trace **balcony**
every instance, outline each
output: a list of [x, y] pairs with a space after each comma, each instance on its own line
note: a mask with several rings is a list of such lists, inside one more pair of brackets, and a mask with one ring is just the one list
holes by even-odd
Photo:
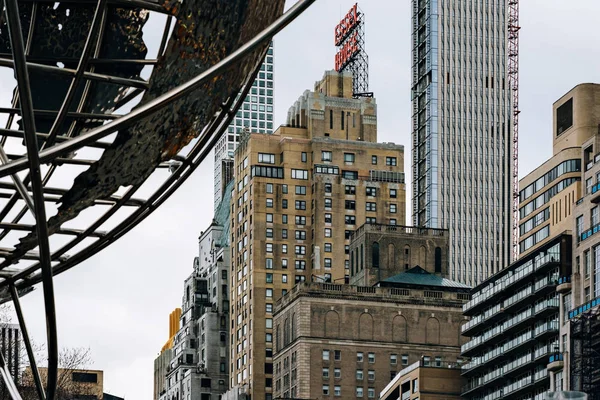
[[560, 263], [560, 254], [554, 253], [550, 253], [545, 255], [545, 256], [535, 260], [535, 268], [536, 272], [539, 272], [546, 269], [548, 267], [552, 266], [552, 265]]
[[507, 342], [503, 346], [503, 351], [505, 358], [517, 351], [524, 351], [532, 347], [535, 343], [533, 332], [533, 330], [530, 330], [525, 333]]
[[531, 307], [525, 311], [520, 313], [505, 321], [502, 326], [503, 331], [506, 335], [524, 326], [525, 324], [530, 323], [534, 316], [532, 309]]
[[548, 373], [547, 369], [543, 369], [538, 371], [534, 374], [534, 380], [536, 383], [541, 382], [544, 380], [548, 378]]
[[463, 376], [467, 376], [471, 375], [476, 372], [483, 366], [488, 366], [492, 362], [497, 363], [505, 357], [503, 345], [495, 349], [484, 354], [480, 357], [476, 357], [472, 359], [469, 363], [463, 364], [461, 368]]
[[536, 362], [548, 360], [547, 359], [550, 352], [547, 345], [543, 346], [535, 349], [534, 355], [534, 359]]
[[536, 304], [534, 308], [536, 317], [542, 318], [554, 313], [558, 313], [560, 305], [558, 297], [557, 298], [549, 299]]
[[569, 310], [568, 318], [570, 319], [595, 307], [600, 304], [600, 297], [599, 297], [587, 302], [584, 304], [575, 308], [570, 311]]
[[463, 313], [466, 315], [471, 315], [478, 310], [487, 303], [487, 299], [488, 300], [503, 289], [502, 285], [498, 283], [497, 285], [486, 291], [482, 292], [475, 296], [470, 301], [463, 305]]
[[[589, 229], [581, 233], [578, 238], [578, 243], [586, 240], [600, 232], [600, 224], [595, 225]], [[597, 198], [600, 198], [600, 193], [598, 193]]]
[[558, 321], [550, 321], [537, 326], [536, 327], [534, 333], [537, 340], [540, 340], [553, 334], [557, 334], [559, 330], [559, 325]]
[[515, 376], [522, 372], [525, 368], [530, 368], [533, 360], [532, 352], [525, 355], [503, 366], [503, 376], [509, 378], [507, 377]]
[[469, 356], [473, 353], [483, 345], [488, 344], [491, 339], [499, 335], [503, 332], [502, 330], [502, 326], [498, 325], [488, 331], [483, 335], [475, 337], [473, 339], [461, 346], [461, 351], [463, 356]]
[[564, 367], [564, 360], [563, 353], [558, 352], [554, 352], [549, 356], [547, 368], [548, 371], [558, 371], [563, 369]]
[[529, 298], [533, 293], [533, 288], [531, 285], [503, 301], [503, 308], [505, 312], [509, 312], [515, 307], [521, 304]]
[[571, 278], [570, 276], [566, 276], [564, 277], [560, 277], [558, 280], [558, 284], [556, 288], [556, 291], [563, 294], [571, 292], [572, 287], [571, 284]]
[[461, 331], [463, 335], [468, 336], [473, 336], [480, 332], [486, 328], [486, 326], [490, 326], [491, 324], [502, 316], [502, 309], [499, 303], [497, 305], [489, 309], [483, 314], [481, 314], [467, 322], [461, 327]]
[[520, 379], [520, 380], [504, 386], [503, 391], [503, 395], [506, 396], [510, 394], [510, 398], [517, 398], [518, 394], [522, 392], [530, 387], [533, 381], [533, 377], [530, 375]]
[[545, 295], [555, 291], [558, 281], [558, 276], [553, 275], [550, 277], [546, 277], [539, 280], [535, 282], [535, 291], [536, 295], [544, 296]]

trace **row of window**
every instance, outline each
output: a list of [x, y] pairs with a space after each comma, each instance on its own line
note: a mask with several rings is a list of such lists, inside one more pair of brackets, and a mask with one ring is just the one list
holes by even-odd
[[[263, 153], [259, 153], [259, 162], [264, 163], [274, 163], [274, 154]], [[269, 174], [267, 170], [261, 168], [281, 168], [279, 167], [261, 167], [259, 168], [255, 168], [254, 176], [265, 176]], [[307, 187], [303, 185], [295, 185], [295, 195], [307, 195]], [[366, 196], [371, 197], [377, 197], [377, 187], [366, 187], [365, 192]], [[356, 185], [345, 185], [345, 195], [356, 195]], [[265, 192], [268, 194], [274, 194], [274, 183], [265, 183]], [[397, 198], [398, 194], [398, 190], [390, 187], [389, 192], [389, 198]], [[327, 182], [324, 187], [325, 193], [332, 193], [333, 189], [333, 185]], [[288, 184], [281, 184], [281, 190], [282, 194], [288, 194]], [[280, 177], [280, 172], [275, 173], [271, 170], [270, 174], [274, 177]], [[296, 172], [297, 176], [304, 176], [304, 174]]]
[[[352, 215], [345, 215], [344, 220], [346, 225], [356, 225], [356, 216]], [[306, 216], [297, 215], [295, 218], [295, 224], [301, 226], [306, 226]], [[324, 223], [332, 223], [333, 217], [331, 213], [324, 213]], [[270, 213], [266, 213], [266, 223], [274, 223], [274, 214]], [[377, 222], [375, 217], [366, 217], [366, 223], [375, 224]], [[389, 213], [397, 213], [397, 206], [394, 204], [390, 204]], [[288, 215], [283, 214], [282, 217], [282, 224], [288, 224]], [[397, 225], [397, 221], [395, 218], [387, 220], [389, 225]]]
[[[307, 208], [306, 201], [300, 200], [295, 200], [295, 210], [306, 210]], [[377, 211], [377, 202], [366, 202], [365, 209], [366, 211], [375, 212]], [[356, 210], [356, 202], [353, 200], [345, 200], [345, 210]], [[333, 208], [333, 198], [324, 198], [324, 208]], [[267, 198], [265, 202], [266, 208], [274, 208], [274, 200], [271, 198]], [[397, 213], [397, 204], [391, 203], [389, 206], [389, 213]], [[282, 209], [288, 209], [288, 199], [282, 199]]]
[[[360, 398], [364, 397], [364, 387], [355, 387], [355, 395]], [[330, 390], [330, 385], [322, 385], [322, 393], [325, 397], [331, 395]], [[335, 384], [333, 394], [336, 398], [341, 396], [341, 386]], [[367, 390], [367, 397], [371, 399], [371, 398], [375, 398], [375, 388], [369, 387]]]

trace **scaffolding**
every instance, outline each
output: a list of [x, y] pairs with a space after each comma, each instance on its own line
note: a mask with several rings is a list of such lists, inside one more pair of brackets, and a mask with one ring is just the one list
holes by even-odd
[[570, 385], [570, 389], [584, 392], [588, 394], [588, 400], [600, 400], [600, 308], [596, 307], [582, 314], [571, 320], [571, 347], [570, 364], [571, 368]]

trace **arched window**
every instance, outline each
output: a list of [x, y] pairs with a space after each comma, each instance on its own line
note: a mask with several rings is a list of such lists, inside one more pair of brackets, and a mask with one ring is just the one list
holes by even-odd
[[363, 244], [361, 244], [360, 251], [360, 269], [363, 270], [364, 268], [364, 251]]
[[372, 247], [372, 267], [375, 268], [379, 268], [379, 243], [377, 242], [373, 242]]
[[352, 277], [354, 274], [354, 251], [351, 251], [350, 256], [351, 272]]
[[190, 286], [187, 286], [186, 289], [186, 302], [189, 302], [190, 300]]
[[436, 247], [435, 250], [435, 272], [437, 273], [441, 273], [442, 271], [442, 251], [440, 247]]

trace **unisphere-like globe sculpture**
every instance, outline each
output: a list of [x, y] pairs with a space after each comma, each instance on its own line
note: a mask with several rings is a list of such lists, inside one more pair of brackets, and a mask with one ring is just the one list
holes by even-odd
[[[283, 15], [284, 0], [77, 0], [54, 2], [43, 0], [0, 0], [0, 172], [0, 302], [13, 301], [21, 327], [39, 397], [51, 400], [55, 396], [58, 353], [52, 276], [69, 269], [111, 244], [148, 216], [178, 188], [208, 155], [243, 101], [260, 66], [272, 37], [306, 9], [315, 0], [300, 0]], [[40, 380], [19, 301], [36, 283], [42, 283], [48, 332], [48, 379], [45, 387]], [[13, 399], [21, 399], [4, 359], [0, 353], [0, 373]], [[154, 38], [158, 45], [156, 54], [149, 54], [147, 44]], [[8, 85], [15, 89], [7, 94]]]

